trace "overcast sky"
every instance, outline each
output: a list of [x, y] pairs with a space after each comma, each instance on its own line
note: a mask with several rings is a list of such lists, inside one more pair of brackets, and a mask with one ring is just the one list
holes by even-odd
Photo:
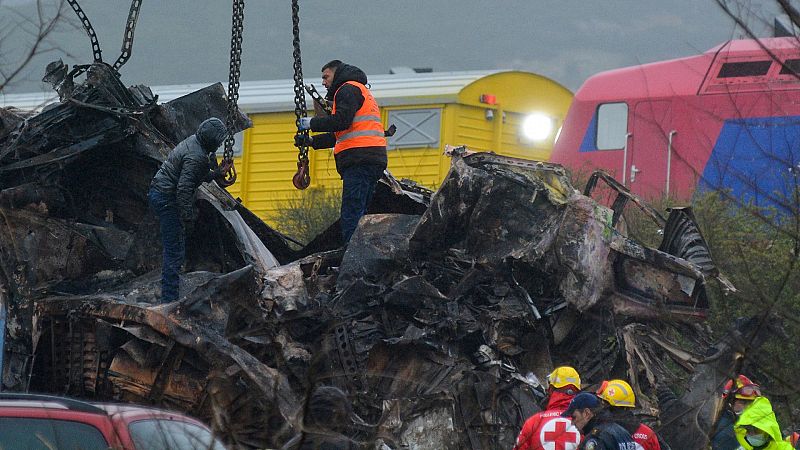
[[[319, 67], [330, 59], [340, 59], [363, 68], [368, 74], [386, 74], [392, 66], [431, 67], [436, 71], [518, 69], [542, 74], [575, 91], [587, 77], [603, 70], [695, 54], [742, 34], [713, 0], [390, 0], [352, 1], [300, 0], [302, 54], [305, 79], [319, 84]], [[227, 81], [231, 6], [228, 0], [144, 0], [137, 26], [132, 57], [121, 70], [124, 83], [155, 85]], [[290, 0], [246, 0], [241, 80], [292, 78]], [[67, 9], [74, 26], [63, 26], [50, 42], [58, 49], [38, 57], [24, 78], [9, 88], [7, 92], [24, 92], [48, 89], [40, 80], [47, 62], [60, 58], [69, 64], [92, 62], [91, 44], [71, 10]], [[79, 0], [99, 36], [104, 60], [113, 63], [118, 56], [130, 3], [125, 0]], [[31, 15], [34, 0], [0, 0], [0, 31], [10, 35], [0, 43], [0, 58], [13, 59], [8, 52], [25, 48], [25, 27], [15, 28], [22, 15]], [[739, 1], [747, 7], [741, 14], [765, 37], [767, 32], [759, 17], [767, 18], [771, 26], [773, 1]]]

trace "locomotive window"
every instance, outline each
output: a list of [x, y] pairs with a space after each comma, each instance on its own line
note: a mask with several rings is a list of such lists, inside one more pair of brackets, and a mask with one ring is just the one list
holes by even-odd
[[762, 76], [767, 74], [772, 63], [771, 59], [764, 61], [752, 61], [727, 63], [723, 64], [718, 75], [719, 78], [748, 77], [746, 76]]
[[780, 74], [785, 75], [796, 75], [800, 74], [800, 59], [789, 59], [784, 62], [780, 72]]
[[597, 117], [596, 149], [600, 150], [621, 149], [625, 147], [627, 137], [628, 111], [628, 107], [626, 103], [609, 103], [598, 106]]

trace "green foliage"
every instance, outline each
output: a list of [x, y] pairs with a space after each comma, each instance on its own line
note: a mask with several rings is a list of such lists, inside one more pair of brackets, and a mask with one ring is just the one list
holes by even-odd
[[726, 295], [711, 282], [709, 291], [711, 304], [710, 324], [719, 336], [727, 332], [736, 317], [748, 317], [771, 312], [770, 322], [778, 322], [786, 332], [786, 338], [778, 337], [769, 340], [759, 351], [746, 354], [746, 367], [753, 369], [751, 375], [759, 382], [765, 384], [765, 393], [774, 403], [782, 425], [800, 424], [800, 414], [790, 406], [800, 404], [800, 393], [796, 382], [800, 367], [800, 361], [797, 357], [800, 351], [800, 325], [797, 319], [800, 312], [800, 265], [798, 261], [798, 247], [799, 243], [798, 222], [800, 217], [784, 216], [779, 218], [773, 211], [737, 204], [718, 193], [708, 193], [697, 196], [693, 204], [694, 211], [717, 266], [736, 286], [738, 293]]
[[[779, 324], [785, 332], [785, 337], [772, 336], [758, 351], [746, 353], [744, 371], [763, 386], [764, 392], [772, 401], [781, 424], [786, 427], [798, 427], [800, 423], [800, 390], [796, 381], [800, 372], [800, 304], [800, 216], [775, 214], [775, 210], [740, 204], [723, 192], [696, 193], [691, 206], [718, 269], [738, 288], [736, 293], [724, 293], [719, 283], [709, 280], [707, 290], [711, 307], [708, 323], [718, 338], [728, 333], [735, 320], [739, 318], [768, 315], [764, 325]], [[629, 202], [623, 215], [625, 231], [630, 237], [657, 249], [663, 237], [656, 223], [645, 213]], [[668, 208], [677, 204], [686, 204], [669, 198], [661, 198], [647, 202], [666, 217]], [[617, 193], [612, 192], [604, 199], [601, 192], [593, 197], [609, 205]], [[677, 342], [681, 336], [672, 336]], [[800, 204], [791, 200], [786, 203]]]
[[326, 229], [339, 218], [341, 205], [340, 192], [333, 190], [327, 190], [320, 188], [314, 188], [303, 191], [299, 196], [286, 201], [281, 205], [277, 213], [271, 218], [279, 231], [295, 240], [306, 244]]
[[711, 298], [716, 301], [712, 325], [721, 328], [728, 317], [755, 315], [770, 308], [782, 317], [787, 309], [791, 307], [799, 287], [797, 256], [797, 234], [791, 231], [786, 224], [778, 224], [762, 211], [747, 207], [740, 207], [717, 195], [709, 193], [698, 197], [693, 208], [718, 267], [735, 283], [739, 292], [734, 296], [722, 298], [717, 294]]

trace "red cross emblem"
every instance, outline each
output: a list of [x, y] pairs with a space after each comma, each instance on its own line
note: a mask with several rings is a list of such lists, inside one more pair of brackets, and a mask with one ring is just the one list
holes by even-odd
[[560, 418], [553, 418], [542, 427], [540, 434], [540, 441], [544, 450], [576, 450], [580, 441], [580, 434], [568, 419]]

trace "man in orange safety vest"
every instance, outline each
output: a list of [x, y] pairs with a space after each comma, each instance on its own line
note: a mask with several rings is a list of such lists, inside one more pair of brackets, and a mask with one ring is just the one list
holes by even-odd
[[365, 214], [374, 193], [376, 183], [382, 176], [387, 164], [386, 139], [378, 105], [367, 86], [367, 78], [364, 72], [357, 67], [334, 60], [322, 67], [323, 85], [329, 89], [325, 98], [333, 103], [331, 114], [326, 116], [306, 117], [299, 120], [299, 129], [325, 133], [312, 136], [297, 135], [295, 144], [299, 146], [308, 145], [316, 149], [333, 147], [336, 166], [343, 182], [342, 202], [340, 220], [343, 242], [348, 243], [361, 218]]

